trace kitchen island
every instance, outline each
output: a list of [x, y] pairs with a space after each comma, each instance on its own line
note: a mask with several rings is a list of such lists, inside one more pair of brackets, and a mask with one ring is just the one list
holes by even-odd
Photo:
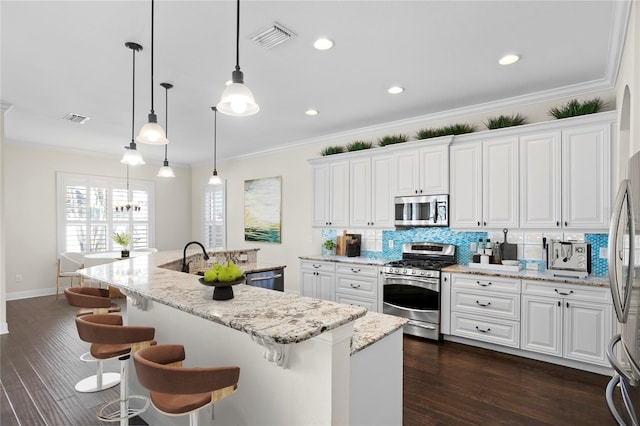
[[[212, 288], [201, 284], [194, 273], [208, 267], [201, 254], [189, 252], [193, 274], [179, 272], [177, 265], [182, 263], [182, 251], [170, 251], [98, 266], [82, 270], [82, 275], [115, 286], [128, 296], [127, 324], [155, 326], [157, 343], [178, 343], [186, 346], [186, 366], [238, 365], [241, 370], [238, 390], [234, 395], [216, 404], [214, 421], [205, 409], [200, 416], [201, 424], [267, 425], [340, 424], [402, 424], [402, 328], [404, 320], [386, 315], [371, 313], [360, 307], [347, 305], [244, 285], [233, 285], [235, 298], [225, 301], [212, 300]], [[257, 263], [253, 257], [232, 251], [212, 255], [211, 264], [225, 255], [237, 255], [237, 265], [246, 272], [270, 266]], [[141, 416], [150, 424], [186, 424], [187, 417], [167, 418], [151, 408]], [[132, 393], [146, 394], [132, 374]]]

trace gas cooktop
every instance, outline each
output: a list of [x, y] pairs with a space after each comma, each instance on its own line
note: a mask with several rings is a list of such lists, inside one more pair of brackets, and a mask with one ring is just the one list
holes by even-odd
[[403, 245], [403, 255], [401, 260], [392, 261], [384, 265], [383, 269], [383, 273], [393, 275], [410, 275], [436, 278], [440, 276], [440, 270], [445, 267], [455, 264], [455, 245], [439, 243], [425, 242], [416, 242], [414, 243], [408, 243]]

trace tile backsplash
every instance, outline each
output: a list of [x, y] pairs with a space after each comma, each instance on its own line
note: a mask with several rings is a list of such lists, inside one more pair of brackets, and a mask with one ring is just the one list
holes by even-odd
[[[504, 236], [503, 231], [479, 232], [464, 232], [454, 231], [449, 228], [415, 228], [391, 230], [347, 229], [347, 233], [362, 234], [361, 256], [366, 257], [394, 260], [402, 257], [402, 244], [417, 241], [441, 242], [457, 245], [456, 260], [458, 264], [467, 264], [471, 261], [473, 253], [469, 250], [471, 243], [478, 242], [481, 237], [485, 241], [489, 239], [493, 242], [503, 242]], [[516, 244], [518, 258], [524, 266], [534, 266], [541, 270], [546, 269], [546, 254], [542, 245], [543, 238], [565, 240], [581, 240], [592, 244], [592, 275], [607, 275], [607, 259], [600, 258], [601, 249], [607, 247], [608, 241], [608, 234], [591, 234], [570, 232], [536, 232], [515, 230], [508, 232], [508, 242]], [[324, 229], [322, 233], [323, 241], [329, 239], [335, 240], [337, 233], [336, 229]], [[328, 253], [323, 247], [323, 255]]]

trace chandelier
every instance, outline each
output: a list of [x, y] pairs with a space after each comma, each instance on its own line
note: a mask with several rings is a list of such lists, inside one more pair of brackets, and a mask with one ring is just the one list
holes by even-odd
[[131, 194], [129, 182], [129, 164], [127, 164], [126, 182], [127, 200], [126, 202], [118, 201], [114, 203], [114, 208], [116, 212], [121, 212], [128, 211], [132, 210], [137, 212], [141, 210], [141, 203], [137, 201], [131, 200]]

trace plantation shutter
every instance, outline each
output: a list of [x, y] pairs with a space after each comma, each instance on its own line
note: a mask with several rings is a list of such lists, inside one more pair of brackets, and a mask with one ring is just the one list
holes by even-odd
[[206, 248], [212, 250], [224, 250], [226, 246], [226, 198], [225, 183], [218, 185], [206, 185], [203, 192], [203, 241]]

